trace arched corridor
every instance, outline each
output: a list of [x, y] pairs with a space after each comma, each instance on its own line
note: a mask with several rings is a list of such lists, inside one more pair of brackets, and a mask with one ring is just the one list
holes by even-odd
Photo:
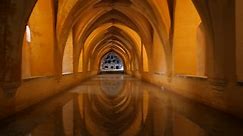
[[42, 136], [52, 136], [56, 135], [61, 136], [133, 136], [162, 136], [166, 135], [171, 136], [195, 136], [220, 135], [224, 136], [239, 135], [243, 134], [243, 122], [223, 113], [198, 103], [193, 102], [180, 96], [174, 94], [132, 77], [127, 75], [106, 75], [100, 75], [95, 77], [68, 91], [50, 99], [41, 104], [14, 116], [15, 121], [3, 120], [0, 126], [0, 135]]
[[[157, 135], [229, 135], [234, 133], [243, 135], [242, 121], [243, 117], [243, 62], [243, 38], [243, 9], [241, 0], [31, 0], [27, 1], [23, 0], [14, 1], [2, 0], [0, 6], [0, 120], [10, 125], [5, 126], [0, 123], [0, 134], [7, 135], [11, 133], [8, 129], [13, 125], [15, 129], [13, 135], [70, 135], [115, 136], [122, 135], [127, 136], [144, 135], [148, 136]], [[42, 124], [38, 121], [36, 115], [41, 116], [45, 120], [49, 114], [51, 119]], [[29, 115], [39, 123], [35, 126], [32, 121], [20, 121]], [[195, 116], [204, 116], [200, 113], [208, 114], [208, 118], [203, 121]], [[10, 121], [15, 114], [17, 119], [15, 124]], [[18, 126], [26, 122], [25, 127], [21, 130]], [[206, 126], [211, 120], [214, 126]], [[44, 109], [51, 106], [55, 109]], [[46, 111], [46, 115], [38, 115]], [[39, 104], [40, 110], [35, 108]], [[190, 129], [190, 133], [183, 130]], [[62, 101], [60, 105], [55, 103]], [[197, 109], [195, 105], [201, 105]], [[223, 121], [228, 123], [219, 124]], [[219, 116], [213, 120], [217, 114]]]

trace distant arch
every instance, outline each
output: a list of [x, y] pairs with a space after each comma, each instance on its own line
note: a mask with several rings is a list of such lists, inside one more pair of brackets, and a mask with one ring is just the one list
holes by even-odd
[[108, 52], [106, 55], [105, 54], [102, 58], [100, 64], [100, 69], [101, 73], [108, 72], [124, 72], [124, 63], [122, 59], [118, 54], [113, 51]]

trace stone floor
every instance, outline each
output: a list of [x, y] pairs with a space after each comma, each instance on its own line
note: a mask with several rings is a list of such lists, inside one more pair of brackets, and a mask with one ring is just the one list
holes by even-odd
[[100, 75], [82, 83], [78, 86], [30, 108], [0, 122], [0, 136], [243, 136], [243, 121], [239, 119], [211, 108], [192, 101], [172, 93], [164, 88], [160, 88], [126, 75], [106, 74], [108, 75]]

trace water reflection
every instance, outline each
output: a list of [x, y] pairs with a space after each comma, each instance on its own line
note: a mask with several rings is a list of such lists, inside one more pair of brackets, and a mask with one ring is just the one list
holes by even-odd
[[243, 135], [243, 124], [240, 120], [207, 107], [170, 93], [148, 84], [127, 76], [115, 75], [102, 75], [86, 82], [74, 89], [35, 107], [2, 121], [0, 127], [0, 136], [10, 135], [13, 136], [205, 136], [209, 135], [216, 136], [236, 136]]

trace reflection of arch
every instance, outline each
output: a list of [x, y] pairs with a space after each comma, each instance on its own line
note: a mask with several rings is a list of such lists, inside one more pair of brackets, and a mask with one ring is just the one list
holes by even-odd
[[100, 88], [102, 92], [104, 92], [105, 95], [109, 97], [118, 97], [122, 92], [123, 90], [124, 92], [125, 84], [124, 82], [126, 81], [120, 79], [118, 76], [118, 78], [114, 77], [116, 78], [112, 78], [112, 80], [101, 80], [100, 83]]
[[100, 64], [100, 71], [103, 72], [123, 72], [124, 70], [124, 62], [118, 54], [112, 51], [109, 52], [105, 55], [102, 57]]

